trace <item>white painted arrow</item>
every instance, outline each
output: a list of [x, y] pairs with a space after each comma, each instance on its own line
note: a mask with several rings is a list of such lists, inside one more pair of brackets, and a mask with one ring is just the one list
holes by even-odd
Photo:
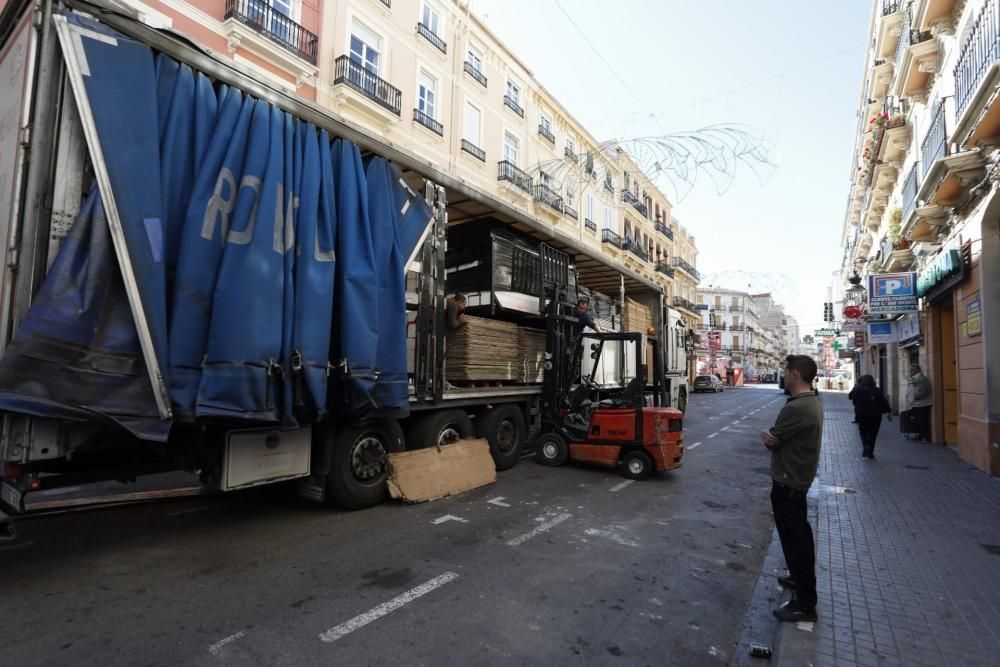
[[453, 521], [467, 524], [468, 520], [452, 515], [448, 514], [440, 517], [432, 521], [431, 523], [437, 525], [449, 521]]

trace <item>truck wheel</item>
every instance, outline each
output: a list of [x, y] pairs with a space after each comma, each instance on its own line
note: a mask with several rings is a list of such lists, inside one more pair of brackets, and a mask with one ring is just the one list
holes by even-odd
[[568, 445], [562, 437], [554, 433], [548, 433], [540, 436], [536, 442], [536, 456], [539, 463], [550, 466], [559, 466], [564, 464], [568, 458], [569, 452]]
[[486, 412], [477, 418], [477, 432], [479, 436], [487, 440], [497, 470], [507, 470], [517, 464], [526, 436], [526, 426], [523, 414], [516, 405], [501, 405]]
[[443, 445], [452, 443], [464, 438], [474, 437], [475, 432], [471, 420], [463, 410], [454, 409], [450, 410], [437, 411], [417, 419], [408, 431], [406, 441], [409, 449], [418, 449]]
[[640, 450], [633, 450], [626, 453], [622, 458], [621, 462], [624, 474], [627, 478], [637, 480], [643, 480], [649, 477], [653, 471], [653, 462], [649, 455]]
[[403, 433], [397, 422], [389, 419], [367, 421], [331, 428], [330, 432], [333, 439], [332, 465], [326, 483], [327, 498], [334, 504], [346, 510], [358, 510], [379, 504], [387, 498], [387, 453], [403, 451]]

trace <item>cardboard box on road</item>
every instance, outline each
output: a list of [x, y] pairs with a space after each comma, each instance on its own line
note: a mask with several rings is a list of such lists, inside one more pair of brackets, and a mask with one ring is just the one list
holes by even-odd
[[425, 502], [464, 492], [496, 481], [496, 470], [486, 439], [464, 439], [448, 445], [398, 453], [388, 454], [388, 486], [391, 497], [410, 503]]

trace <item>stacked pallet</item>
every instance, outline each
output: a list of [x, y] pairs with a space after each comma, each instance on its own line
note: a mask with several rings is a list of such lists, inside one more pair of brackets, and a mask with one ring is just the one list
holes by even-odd
[[650, 308], [626, 296], [624, 311], [624, 330], [632, 332], [646, 333], [647, 329], [652, 326], [652, 313]]
[[522, 359], [522, 374], [520, 378], [522, 382], [534, 384], [543, 382], [544, 372], [543, 368], [546, 339], [545, 331], [523, 327], [518, 327], [518, 336], [519, 352]]
[[446, 377], [449, 382], [475, 382], [520, 381], [523, 365], [519, 345], [518, 326], [512, 323], [471, 316], [468, 323], [457, 330], [449, 333], [447, 337], [446, 364]]

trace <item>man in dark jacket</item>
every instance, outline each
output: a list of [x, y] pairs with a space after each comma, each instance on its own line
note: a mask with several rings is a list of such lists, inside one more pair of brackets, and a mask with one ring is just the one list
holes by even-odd
[[858, 383], [847, 396], [853, 403], [863, 447], [863, 457], [873, 459], [875, 443], [880, 427], [883, 413], [887, 415], [887, 419], [891, 422], [891, 409], [884, 394], [876, 384], [873, 375], [864, 375], [859, 378]]
[[816, 362], [810, 357], [803, 355], [789, 355], [786, 360], [785, 384], [790, 396], [771, 429], [760, 432], [762, 440], [771, 454], [771, 468], [772, 482], [771, 501], [776, 526], [789, 573], [788, 577], [779, 578], [779, 582], [796, 593], [791, 601], [773, 612], [780, 622], [816, 621], [815, 607], [817, 603], [814, 538], [807, 516], [806, 494], [815, 477], [818, 466], [823, 424], [823, 408], [811, 387], [817, 372]]

